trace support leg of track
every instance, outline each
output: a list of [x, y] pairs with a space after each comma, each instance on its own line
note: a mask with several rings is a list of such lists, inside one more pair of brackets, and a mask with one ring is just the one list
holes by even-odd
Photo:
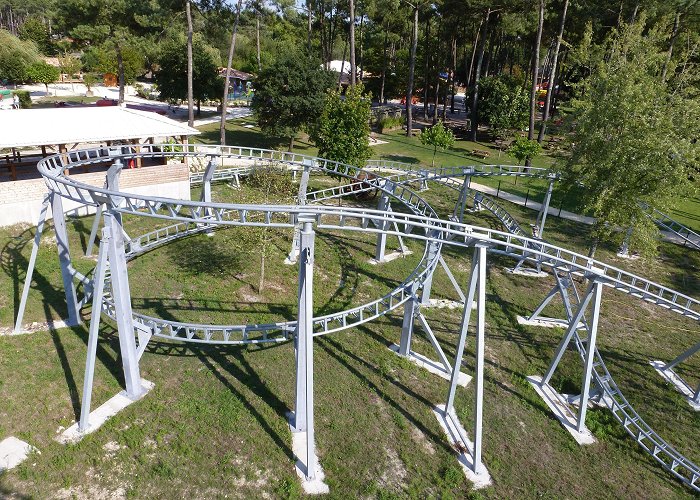
[[[299, 223], [295, 225], [292, 244], [290, 252], [284, 262], [286, 265], [292, 265], [296, 263], [300, 252], [300, 234], [303, 224]], [[301, 177], [296, 201], [298, 205], [305, 205], [307, 201], [307, 192], [310, 173], [310, 165], [305, 165]]]
[[80, 418], [78, 430], [83, 433], [88, 429], [93, 385], [95, 363], [100, 320], [101, 316], [104, 285], [107, 263], [107, 251], [110, 236], [107, 228], [103, 228], [101, 240], [98, 255], [98, 259], [94, 274], [94, 287], [92, 301], [92, 308], [90, 321], [85, 374], [82, 397]]
[[31, 254], [26, 274], [14, 329], [14, 333], [18, 333], [22, 331], [23, 318], [30, 289], [41, 239], [44, 225], [50, 203], [51, 195], [47, 194], [43, 200], [37, 225], [35, 236], [33, 241]]
[[417, 299], [415, 295], [417, 290], [415, 285], [413, 285], [410, 292], [411, 298], [405, 302], [404, 309], [404, 315], [402, 325], [401, 335], [398, 353], [402, 356], [408, 357], [410, 353], [413, 330], [417, 306]]
[[[570, 316], [569, 325], [556, 351], [553, 359], [544, 377], [527, 377], [531, 384], [567, 430], [576, 440], [581, 445], [594, 443], [595, 439], [585, 426], [585, 419], [590, 393], [590, 385], [594, 367], [595, 349], [603, 283], [600, 279], [593, 277], [575, 313]], [[587, 347], [585, 353], [581, 395], [579, 399], [579, 407], [578, 414], [571, 408], [565, 396], [556, 392], [549, 384], [553, 374], [558, 366], [568, 345], [577, 333], [582, 323], [588, 333]], [[584, 316], [590, 304], [592, 310], [590, 326], [585, 322]]]
[[[385, 254], [387, 237], [386, 231], [388, 228], [388, 221], [381, 220], [380, 223], [380, 231], [377, 236], [377, 239], [374, 259], [377, 263], [384, 262], [385, 258]], [[389, 202], [389, 195], [383, 192], [379, 198], [377, 210], [384, 212], [387, 210]]]
[[[474, 254], [468, 292], [463, 313], [455, 362], [452, 368], [452, 374], [446, 404], [437, 406], [434, 412], [452, 445], [462, 450], [459, 456], [459, 460], [468, 479], [473, 483], [475, 488], [482, 488], [491, 484], [490, 474], [481, 460], [482, 442], [483, 407], [484, 363], [485, 308], [486, 250], [485, 246], [477, 245], [474, 250]], [[471, 314], [471, 307], [466, 306], [474, 300], [475, 291], [477, 295], [476, 352], [475, 394], [474, 411], [474, 443], [469, 440], [466, 432], [459, 421], [454, 406], [454, 400]]]
[[70, 326], [80, 324], [80, 319], [78, 302], [71, 269], [71, 262], [68, 236], [65, 215], [63, 209], [62, 197], [57, 193], [52, 196], [52, 214], [54, 223], [58, 254], [67, 305], [68, 318], [66, 323]]
[[536, 225], [538, 229], [537, 236], [539, 238], [543, 238], [543, 234], [547, 217], [554, 185], [555, 179], [550, 179], [546, 195], [537, 219]]
[[95, 243], [98, 230], [103, 210], [103, 205], [101, 204], [96, 208], [96, 212], [94, 217], [92, 226], [87, 245], [86, 246], [85, 256], [88, 257], [92, 256], [92, 251]]
[[677, 391], [684, 395], [691, 406], [695, 411], [700, 411], [700, 385], [694, 390], [679, 374], [674, 371], [675, 367], [700, 351], [700, 342], [685, 351], [668, 363], [661, 361], [651, 361], [650, 363], [663, 378], [675, 387]]
[[324, 476], [316, 455], [314, 436], [314, 415], [313, 408], [314, 400], [313, 377], [313, 275], [315, 235], [312, 222], [304, 220], [300, 238], [299, 280], [298, 293], [298, 314], [296, 344], [296, 393], [294, 414], [290, 416], [290, 424], [293, 434], [293, 450], [299, 460], [297, 464], [297, 471], [302, 481], [302, 485], [306, 494], [315, 494], [328, 493], [328, 486], [323, 482]]
[[144, 392], [141, 380], [136, 345], [129, 283], [125, 253], [125, 245], [121, 221], [108, 211], [105, 215], [105, 224], [109, 231], [108, 259], [110, 264], [112, 293], [115, 309], [115, 314], [119, 337], [120, 351], [124, 373], [127, 396], [134, 400], [140, 398]]

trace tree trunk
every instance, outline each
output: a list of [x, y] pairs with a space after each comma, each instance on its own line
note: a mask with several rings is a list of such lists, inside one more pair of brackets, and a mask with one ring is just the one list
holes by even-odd
[[[537, 87], [539, 68], [540, 46], [543, 27], [544, 17], [545, 0], [539, 0], [539, 8], [538, 25], [533, 54], [532, 63], [532, 81], [530, 101], [530, 114], [528, 136], [528, 140], [533, 140], [534, 138], [535, 117], [537, 104]], [[526, 161], [526, 166], [530, 166], [531, 161], [528, 157]]]
[[185, 5], [186, 9], [187, 27], [187, 88], [188, 110], [188, 125], [192, 128], [194, 123], [193, 96], [193, 27], [191, 11], [191, 5], [190, 0], [186, 0]]
[[473, 80], [472, 77], [474, 63], [480, 36], [481, 29], [483, 24], [483, 19], [482, 19], [477, 30], [476, 35], [474, 41], [472, 53], [466, 77], [466, 83], [468, 88], [471, 85]]
[[425, 48], [424, 46], [425, 54], [424, 81], [423, 104], [423, 110], [424, 120], [427, 121], [429, 116], [428, 112], [429, 106], [429, 80], [430, 58], [429, 42], [430, 40], [430, 17], [426, 16], [425, 39]]
[[224, 93], [221, 105], [220, 138], [220, 145], [226, 145], [226, 132], [225, 128], [226, 122], [227, 108], [229, 85], [233, 55], [234, 55], [237, 34], [242, 4], [242, 0], [238, 0], [236, 13], [230, 46], [228, 56], [227, 66], [225, 76], [224, 89]]
[[291, 135], [290, 137], [289, 150], [287, 151], [291, 152], [293, 151], [294, 141], [295, 138], [294, 135]]
[[360, 22], [360, 31], [359, 54], [359, 81], [362, 82], [364, 77], [364, 42], [363, 32], [364, 24], [364, 14], [362, 14]]
[[342, 57], [339, 76], [338, 85], [338, 89], [342, 91], [342, 77], [344, 70], [346, 54], [347, 54], [348, 40], [346, 39], [343, 51], [343, 55]]
[[457, 55], [457, 42], [456, 37], [452, 37], [452, 71], [451, 75], [452, 79], [451, 86], [451, 106], [450, 110], [453, 115], [455, 111], [455, 81], [456, 77]]
[[198, 117], [201, 116], [201, 99], [197, 99], [197, 115]]
[[437, 121], [438, 113], [439, 100], [440, 82], [439, 70], [437, 70], [437, 76], [435, 88], [434, 103], [434, 110], [432, 120], [432, 124], [435, 125]]
[[661, 79], [662, 83], [666, 81], [667, 72], [673, 53], [674, 44], [678, 34], [679, 30], [680, 21], [681, 13], [677, 12], [674, 19], [674, 23], [669, 47], [663, 67], [662, 72]]
[[413, 8], [413, 23], [411, 47], [410, 54], [409, 69], [408, 82], [406, 94], [407, 136], [412, 137], [412, 128], [413, 124], [412, 113], [412, 101], [414, 81], [416, 56], [418, 32], [418, 16], [419, 12], [417, 4]]
[[355, 48], [355, 15], [354, 0], [349, 0], [349, 4], [350, 24], [349, 28], [350, 62], [350, 85], [355, 87], [356, 81], [356, 77], [357, 73], [356, 69]]
[[117, 43], [115, 43], [115, 49], [117, 60], [118, 72], [119, 92], [119, 96], [118, 101], [120, 105], [124, 103], [125, 97], [125, 76], [123, 59], [121, 46]]
[[477, 140], [478, 120], [478, 93], [480, 74], [483, 61], [485, 46], [485, 41], [491, 9], [488, 8], [483, 24], [483, 32], [481, 35], [481, 39], [478, 59], [474, 79], [472, 100], [471, 119], [469, 139], [474, 142]]
[[259, 9], [256, 9], [256, 51], [258, 71], [259, 73], [261, 70], [261, 61], [260, 38], [260, 14]]
[[547, 122], [549, 118], [552, 95], [554, 91], [554, 83], [556, 76], [556, 71], [558, 60], [559, 51], [563, 37], [567, 11], [569, 0], [564, 0], [564, 1], [557, 39], [551, 64], [548, 81], [549, 81], [541, 126], [538, 137], [538, 143], [542, 143], [545, 134]]
[[388, 34], [388, 30], [385, 30], [385, 34], [383, 48], [383, 60], [382, 65], [381, 80], [380, 93], [379, 100], [380, 104], [385, 102], [384, 94], [387, 65], [387, 56]]
[[307, 40], [308, 52], [311, 56], [312, 44], [312, 4], [311, 0], [306, 0], [307, 14]]

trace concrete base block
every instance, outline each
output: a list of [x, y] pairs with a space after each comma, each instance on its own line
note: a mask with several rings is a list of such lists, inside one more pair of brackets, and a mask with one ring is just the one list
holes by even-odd
[[137, 399], [131, 399], [126, 393], [126, 391], [122, 391], [94, 410], [90, 414], [88, 422], [88, 428], [83, 431], [78, 430], [78, 422], [75, 423], [61, 433], [56, 439], [61, 444], [75, 443], [81, 440], [85, 436], [97, 430], [109, 419], [128, 406], [144, 397], [154, 386], [152, 382], [142, 379], [142, 393]]
[[[410, 351], [409, 357], [407, 359], [418, 366], [448, 381], [451, 379], [451, 372], [446, 371], [443, 365], [438, 361], [432, 360], [420, 354], [413, 351]], [[457, 383], [459, 386], [466, 387], [472, 379], [472, 377], [463, 372], [460, 372]], [[387, 347], [398, 355], [400, 346], [399, 345], [393, 344]]]
[[385, 255], [383, 260], [377, 260], [373, 258], [368, 260], [368, 263], [375, 265], [384, 263], [392, 261], [399, 258], [402, 258], [413, 253], [412, 251], [408, 250], [404, 252], [396, 251]]
[[663, 370], [663, 367], [667, 364], [662, 361], [656, 360], [649, 363], [655, 368], [656, 372], [662, 376], [665, 380], [673, 385], [679, 392], [685, 396], [688, 403], [694, 411], [700, 411], [700, 404], [694, 402], [693, 399], [695, 395], [694, 389], [689, 386], [686, 382], [671, 369]]
[[11, 436], [1, 441], [0, 442], [0, 471], [13, 469], [24, 461], [31, 452], [41, 453], [36, 448], [21, 440]]
[[[602, 408], [608, 408], [608, 409], [613, 407], [613, 402], [611, 398], [606, 394], [602, 394], [598, 393], [595, 394], [591, 393], [588, 402], [588, 408], [593, 408], [597, 407]], [[576, 395], [562, 394], [567, 403], [573, 407], [577, 407], [580, 405], [581, 395]]]
[[4, 327], [0, 328], [0, 336], [6, 335], [10, 336], [15, 335], [19, 335], [49, 331], [75, 326], [72, 322], [60, 320], [48, 322], [33, 322], [27, 325], [23, 325], [21, 330], [16, 333], [12, 327]]
[[[447, 308], [448, 309], [455, 309], [462, 308], [464, 304], [462, 301], [458, 301], [446, 299], [430, 299], [428, 304], [422, 304], [422, 307], [433, 307], [439, 309]], [[477, 305], [476, 301], [472, 301], [472, 310], [477, 310]]]
[[300, 457], [305, 457], [306, 453], [306, 432], [297, 432], [292, 423], [294, 420], [294, 416], [292, 412], [288, 415], [290, 428], [292, 434], [292, 449], [296, 460], [295, 469], [301, 483], [303, 491], [308, 495], [329, 494], [329, 487], [324, 481], [325, 475], [317, 456], [316, 459], [317, 468], [314, 480], [307, 479], [306, 474], [306, 465]]
[[593, 444], [597, 441], [592, 434], [585, 426], [581, 432], [576, 429], [577, 421], [577, 415], [568, 403], [564, 395], [558, 393], [549, 385], [541, 385], [542, 379], [541, 377], [532, 376], [527, 378], [540, 397], [541, 397], [560, 422], [574, 438], [578, 444], [583, 445]]
[[506, 271], [512, 274], [525, 276], [532, 277], [545, 277], [549, 276], [549, 273], [542, 271], [537, 271], [536, 269], [526, 268], [521, 268], [517, 269], [513, 268], [505, 268]]
[[[562, 319], [551, 318], [545, 317], [539, 317], [535, 319], [531, 319], [518, 315], [517, 320], [519, 325], [534, 326], [548, 328], [558, 328], [567, 329], [569, 325], [569, 321]], [[576, 329], [584, 329], [585, 325], [580, 321]]]
[[474, 472], [473, 457], [474, 444], [467, 437], [467, 433], [460, 423], [453, 409], [448, 416], [445, 411], [445, 405], [439, 405], [433, 408], [434, 413], [443, 430], [447, 436], [452, 447], [459, 451], [458, 460], [466, 477], [473, 485], [475, 489], [481, 489], [493, 484], [487, 468], [481, 463], [477, 472]]

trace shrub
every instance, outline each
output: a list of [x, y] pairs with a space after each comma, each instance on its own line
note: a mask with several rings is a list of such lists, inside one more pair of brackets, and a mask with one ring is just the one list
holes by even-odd
[[21, 108], [30, 108], [32, 105], [32, 103], [29, 91], [23, 90], [16, 90], [12, 92], [19, 97], [20, 103]]
[[379, 133], [385, 133], [383, 132], [394, 130], [402, 127], [404, 122], [404, 117], [389, 117], [389, 116], [379, 120], [378, 125], [378, 129]]

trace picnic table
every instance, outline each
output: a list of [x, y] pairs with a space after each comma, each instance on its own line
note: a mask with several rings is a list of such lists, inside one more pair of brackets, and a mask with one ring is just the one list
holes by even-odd
[[471, 151], [471, 155], [474, 156], [484, 159], [489, 157], [491, 152], [483, 150], [475, 149]]

